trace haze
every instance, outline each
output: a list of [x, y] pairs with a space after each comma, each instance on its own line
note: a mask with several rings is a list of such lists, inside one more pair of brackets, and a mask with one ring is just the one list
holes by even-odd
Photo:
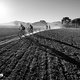
[[0, 9], [0, 23], [5, 23], [17, 20], [27, 22], [33, 22], [41, 20], [46, 20], [48, 22], [60, 21], [63, 17], [67, 16], [71, 18], [72, 19], [79, 17], [80, 17], [80, 9], [79, 11], [80, 5], [80, 0], [0, 0], [0, 6], [1, 4]]

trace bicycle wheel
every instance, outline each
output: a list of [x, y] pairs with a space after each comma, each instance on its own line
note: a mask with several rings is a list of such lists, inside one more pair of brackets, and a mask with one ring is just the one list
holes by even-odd
[[19, 38], [22, 39], [22, 35], [21, 30], [18, 34]]

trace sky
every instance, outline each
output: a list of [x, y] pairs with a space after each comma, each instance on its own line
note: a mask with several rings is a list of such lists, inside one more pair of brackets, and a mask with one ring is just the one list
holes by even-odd
[[67, 16], [71, 18], [72, 19], [80, 17], [80, 8], [79, 10], [80, 6], [80, 0], [0, 0], [0, 23], [5, 23], [17, 20], [27, 22], [35, 22], [41, 20], [46, 20], [48, 22], [61, 21], [62, 18]]

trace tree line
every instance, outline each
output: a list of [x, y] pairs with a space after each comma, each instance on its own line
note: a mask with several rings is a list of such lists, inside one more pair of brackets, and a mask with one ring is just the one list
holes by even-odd
[[80, 26], [80, 18], [76, 18], [72, 20], [68, 17], [63, 17], [63, 20], [62, 18], [61, 22], [64, 27], [70, 27], [79, 28]]

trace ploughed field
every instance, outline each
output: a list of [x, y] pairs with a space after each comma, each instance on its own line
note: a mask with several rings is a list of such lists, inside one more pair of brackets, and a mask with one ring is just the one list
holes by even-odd
[[19, 31], [18, 28], [0, 28], [0, 41], [2, 41], [8, 39], [8, 40], [18, 36]]
[[78, 29], [58, 29], [56, 30], [49, 30], [41, 32], [28, 36], [27, 36], [21, 40], [12, 41], [12, 42], [5, 44], [0, 46], [0, 74], [3, 74], [3, 77], [0, 78], [3, 80], [79, 80], [80, 78], [80, 30]]

